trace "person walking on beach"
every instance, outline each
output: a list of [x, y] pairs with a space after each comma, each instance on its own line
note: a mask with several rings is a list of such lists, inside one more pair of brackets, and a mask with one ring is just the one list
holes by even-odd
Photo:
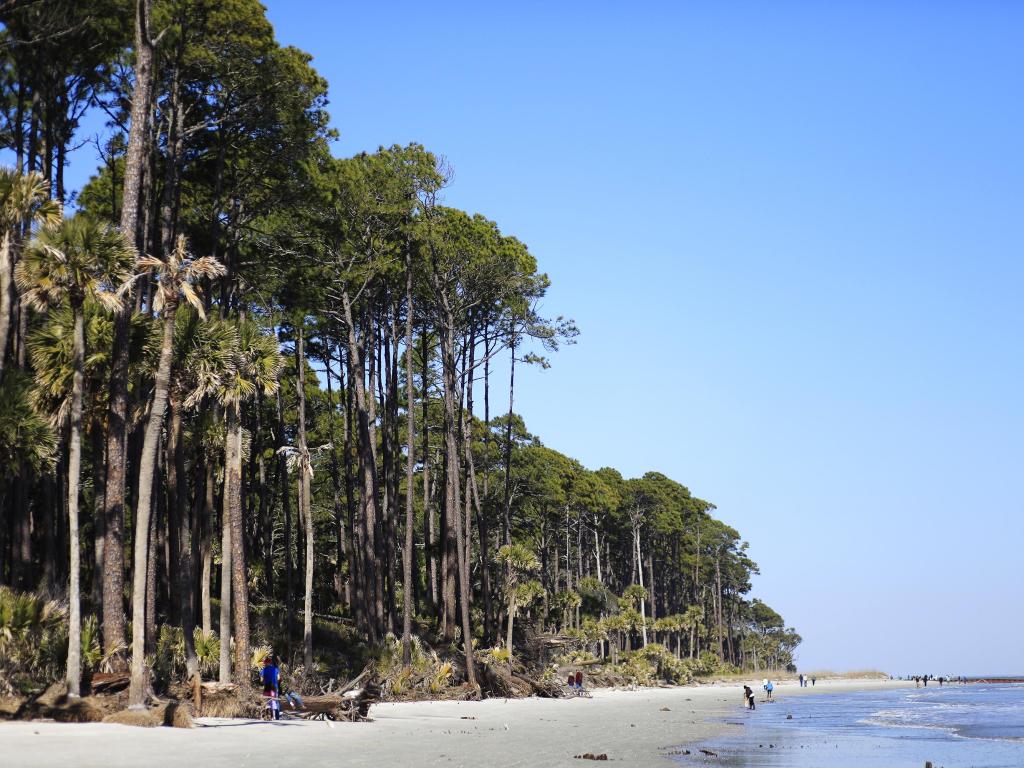
[[772, 699], [772, 694], [774, 686], [771, 680], [768, 680], [765, 687], [767, 694], [767, 698], [770, 702]]
[[744, 694], [744, 703], [745, 707], [751, 710], [755, 710], [755, 700], [753, 691], [749, 686], [745, 685], [743, 686]]
[[816, 677], [812, 675], [811, 679], [811, 683], [812, 687], [815, 685], [816, 681]]
[[803, 674], [799, 674], [799, 687], [803, 688], [804, 686], [805, 688], [805, 679]]

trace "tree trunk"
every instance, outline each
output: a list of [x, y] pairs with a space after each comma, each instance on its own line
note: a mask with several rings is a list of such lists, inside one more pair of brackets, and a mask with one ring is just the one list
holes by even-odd
[[[115, 317], [112, 351], [107, 446], [107, 470], [104, 514], [107, 538], [104, 554], [105, 560], [103, 599], [104, 621], [104, 645], [107, 653], [113, 653], [122, 645], [124, 638], [123, 591], [124, 568], [123, 557], [123, 535], [126, 465], [125, 445], [128, 404], [128, 385], [130, 312], [122, 312]], [[142, 175], [147, 154], [147, 126], [152, 87], [152, 68], [154, 48], [150, 35], [151, 0], [135, 0], [135, 85], [132, 97], [129, 137], [125, 159], [125, 170], [120, 225], [121, 233], [138, 247], [144, 235], [138, 231], [138, 212]], [[141, 704], [142, 683], [140, 679], [132, 701]]]
[[215, 482], [214, 463], [211, 456], [206, 456], [204, 480], [204, 492], [200, 550], [201, 550], [202, 568], [200, 583], [200, 596], [203, 632], [207, 637], [213, 632], [211, 590], [211, 586], [213, 571], [213, 539]]
[[[639, 527], [634, 527], [634, 537], [636, 550], [635, 559], [639, 586], [644, 587], [642, 560], [640, 537], [640, 531]], [[642, 623], [642, 635], [643, 647], [647, 647], [648, 643], [645, 600], [640, 599], [640, 608]]]
[[[287, 462], [283, 453], [278, 453], [279, 464], [278, 471], [280, 482], [281, 499], [284, 515], [284, 548], [285, 570], [286, 648], [290, 663], [291, 659], [294, 614], [291, 506]], [[277, 449], [282, 448], [285, 430], [281, 389], [279, 382], [275, 392], [278, 427], [276, 437]]]
[[230, 526], [230, 561], [232, 614], [234, 622], [235, 656], [234, 682], [246, 688], [249, 683], [250, 639], [249, 635], [248, 590], [242, 506], [242, 480], [241, 471], [243, 430], [239, 403], [235, 403], [228, 407], [228, 437], [232, 442], [230, 463], [226, 463], [225, 508], [228, 513], [227, 521]]
[[232, 429], [228, 425], [225, 438], [224, 462], [221, 507], [221, 546], [220, 595], [221, 599], [219, 620], [220, 644], [218, 679], [221, 683], [231, 683], [231, 660], [230, 656], [232, 584], [232, 528], [230, 506], [230, 476], [234, 461], [235, 444]]
[[169, 450], [170, 458], [168, 464], [169, 484], [173, 492], [172, 506], [177, 530], [170, 534], [177, 537], [177, 559], [174, 584], [178, 593], [180, 618], [183, 636], [187, 675], [191, 678], [200, 671], [194, 644], [194, 615], [192, 553], [192, 529], [187, 501], [188, 497], [188, 484], [186, 474], [181, 404], [173, 395], [170, 400]]
[[0, 375], [2, 375], [7, 352], [11, 323], [16, 302], [16, 295], [13, 275], [14, 265], [13, 240], [12, 233], [6, 230], [3, 234], [0, 244]]
[[413, 365], [412, 347], [413, 343], [413, 277], [411, 259], [411, 254], [407, 250], [406, 261], [406, 316], [405, 339], [407, 442], [405, 507], [405, 521], [403, 561], [403, 664], [407, 666], [411, 663], [411, 647], [413, 583], [414, 529], [413, 495], [415, 443]]
[[349, 363], [352, 374], [351, 378], [355, 396], [358, 436], [356, 442], [359, 453], [359, 468], [361, 480], [361, 504], [363, 511], [361, 526], [364, 561], [364, 593], [367, 603], [372, 602], [368, 615], [367, 633], [371, 642], [376, 642], [380, 636], [382, 607], [380, 603], [381, 589], [379, 567], [376, 556], [375, 530], [377, 523], [377, 505], [379, 488], [374, 451], [376, 440], [371, 414], [373, 410], [373, 394], [366, 391], [364, 361], [365, 349], [358, 338], [351, 304], [347, 291], [343, 291], [342, 295], [348, 333]]
[[456, 399], [458, 383], [455, 355], [454, 319], [449, 311], [446, 326], [442, 339], [442, 363], [444, 383], [445, 430], [445, 447], [448, 458], [447, 463], [446, 524], [450, 531], [453, 526], [456, 546], [456, 565], [458, 574], [463, 642], [466, 659], [467, 682], [472, 686], [477, 686], [476, 680], [470, 617], [470, 575], [465, 558], [465, 537], [470, 533], [463, 530], [460, 502], [460, 477]]
[[423, 436], [423, 511], [425, 564], [427, 571], [427, 588], [426, 593], [429, 612], [434, 615], [439, 600], [438, 591], [437, 564], [435, 544], [435, 522], [434, 509], [430, 502], [430, 468], [428, 407], [429, 403], [429, 363], [428, 332], [425, 326], [422, 331], [421, 345], [422, 369], [421, 379], [422, 397], [422, 409], [421, 428]]
[[139, 471], [139, 498], [136, 513], [132, 607], [132, 646], [131, 679], [129, 701], [134, 708], [144, 706], [146, 680], [145, 657], [146, 584], [151, 507], [154, 473], [162, 429], [162, 424], [168, 398], [172, 359], [175, 307], [169, 303], [164, 307], [162, 344], [156, 377], [153, 400], [145, 432]]
[[513, 627], [516, 608], [514, 597], [510, 595], [508, 604], [507, 617], [507, 629], [506, 648], [511, 654], [513, 647]]
[[66, 673], [69, 695], [73, 697], [80, 697], [82, 668], [81, 653], [80, 559], [79, 538], [79, 499], [81, 464], [81, 433], [85, 347], [84, 312], [80, 301], [74, 301], [73, 377], [68, 469], [68, 499], [70, 563], [69, 568], [69, 628], [67, 666]]
[[300, 460], [298, 469], [300, 516], [304, 524], [305, 534], [305, 582], [304, 605], [304, 669], [307, 674], [313, 669], [313, 634], [312, 597], [314, 561], [314, 532], [310, 502], [310, 456], [307, 443], [306, 426], [304, 331], [300, 326], [297, 330], [295, 353], [297, 376], [298, 447]]

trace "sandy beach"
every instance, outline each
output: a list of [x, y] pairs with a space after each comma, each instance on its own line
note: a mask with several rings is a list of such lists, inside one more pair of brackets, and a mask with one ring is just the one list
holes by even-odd
[[[49, 722], [0, 723], [0, 744], [19, 767], [67, 764], [88, 767], [191, 765], [207, 768], [235, 766], [469, 766], [476, 768], [527, 766], [580, 766], [592, 763], [573, 758], [580, 753], [604, 753], [619, 766], [667, 765], [666, 754], [686, 743], [708, 739], [732, 727], [719, 721], [735, 713], [737, 720], [747, 714], [740, 706], [741, 683], [628, 691], [598, 690], [591, 699], [492, 699], [479, 702], [420, 702], [375, 705], [371, 712], [374, 722], [357, 724], [312, 722], [289, 720], [276, 723], [242, 720], [200, 719], [192, 730], [162, 728], [143, 729], [107, 724], [68, 725]], [[789, 696], [906, 686], [905, 682], [868, 680], [819, 680], [817, 686], [802, 689], [794, 682], [777, 683], [775, 695], [781, 707]]]

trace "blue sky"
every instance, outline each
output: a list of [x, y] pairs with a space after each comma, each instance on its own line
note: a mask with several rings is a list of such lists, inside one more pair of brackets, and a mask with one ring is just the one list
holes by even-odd
[[880, 667], [894, 673], [1019, 673], [1022, 515], [1024, 266], [1024, 107], [1020, 98], [1024, 6], [1008, 2], [540, 3], [347, 3], [273, 0], [267, 4], [280, 41], [306, 49], [329, 82], [340, 156], [414, 140], [447, 157], [456, 171], [446, 202], [482, 213], [527, 242], [554, 283], [545, 310], [574, 317], [583, 331], [578, 344], [557, 354], [552, 370], [523, 374], [516, 407], [545, 442], [595, 468], [609, 464], [629, 475], [661, 470], [719, 506], [718, 515], [742, 531], [763, 571], [754, 589], [805, 636], [799, 659], [804, 668]]

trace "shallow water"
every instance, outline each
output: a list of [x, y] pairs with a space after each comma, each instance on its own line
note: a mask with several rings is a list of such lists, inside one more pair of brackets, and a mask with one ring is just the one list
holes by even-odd
[[[939, 687], [783, 697], [772, 703], [760, 703], [753, 713], [737, 705], [735, 714], [727, 718], [727, 722], [741, 725], [740, 733], [679, 749], [689, 749], [692, 755], [669, 755], [681, 765], [768, 766], [795, 768], [838, 766], [863, 766], [870, 768], [920, 768], [929, 760], [938, 768], [1021, 768], [1024, 764], [1024, 684], [995, 684]], [[716, 758], [700, 754], [700, 748], [715, 752]]]

